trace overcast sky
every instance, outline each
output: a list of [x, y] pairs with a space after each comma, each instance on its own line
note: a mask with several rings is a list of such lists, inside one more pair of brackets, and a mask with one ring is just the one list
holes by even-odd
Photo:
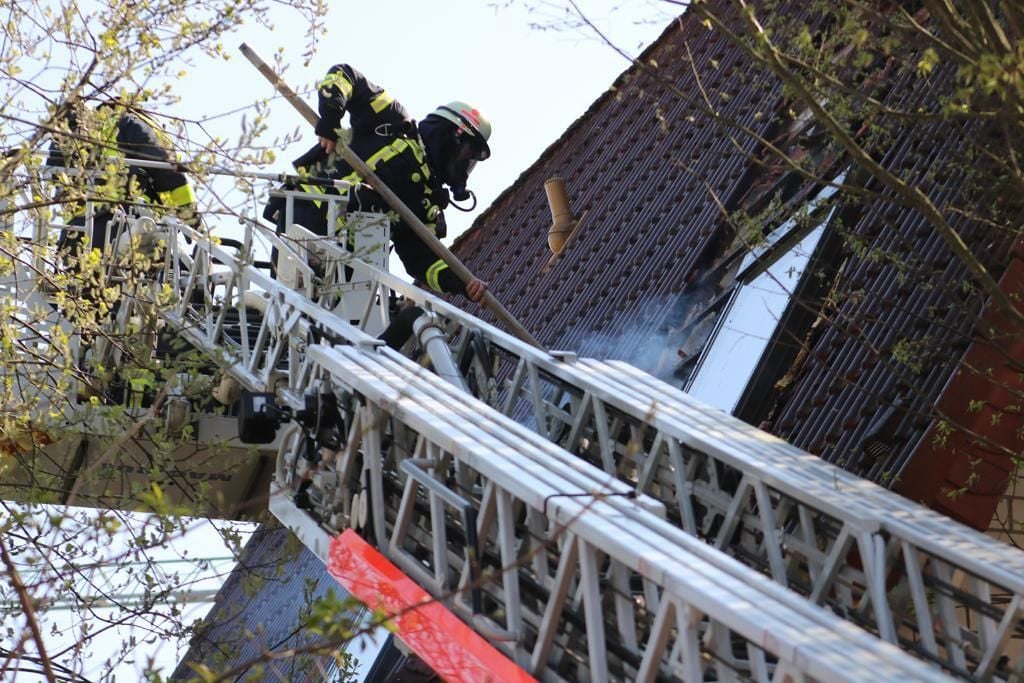
[[[301, 21], [281, 15], [272, 32], [259, 26], [248, 27], [236, 40], [223, 41], [232, 48], [244, 40], [269, 62], [278, 46], [285, 46], [286, 79], [297, 91], [311, 88], [332, 64], [348, 62], [397, 98], [417, 120], [450, 100], [468, 100], [492, 121], [491, 159], [478, 165], [469, 184], [480, 200], [476, 213], [447, 212], [449, 243], [587, 109], [630, 64], [587, 28], [545, 28], [566, 18], [564, 3], [507, 1], [495, 3], [478, 0], [412, 1], [380, 0], [373, 2], [332, 2], [328, 34], [308, 67], [303, 67]], [[201, 62], [176, 86], [183, 99], [178, 114], [196, 118], [219, 115], [257, 97], [270, 97], [274, 90], [240, 54], [229, 62]], [[678, 7], [647, 0], [623, 3], [606, 0], [579, 0], [578, 7], [616, 44], [634, 56], [660, 34]], [[307, 135], [280, 153], [279, 170], [290, 170], [289, 162], [316, 142], [314, 136], [291, 106], [278, 98], [269, 116], [273, 132], [286, 133], [300, 126]], [[210, 121], [211, 125], [229, 135], [238, 129], [239, 113]], [[315, 98], [311, 93], [307, 99], [315, 107]]]

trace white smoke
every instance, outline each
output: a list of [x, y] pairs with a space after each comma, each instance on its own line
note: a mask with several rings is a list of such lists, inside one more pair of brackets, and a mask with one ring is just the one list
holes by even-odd
[[682, 326], [689, 313], [695, 297], [687, 295], [673, 295], [649, 301], [642, 310], [628, 315], [628, 319], [615, 318], [607, 329], [594, 329], [584, 326], [577, 327], [564, 334], [557, 349], [575, 351], [579, 356], [605, 360], [623, 360], [661, 379], [670, 379], [681, 361], [678, 351], [685, 342], [688, 335]]

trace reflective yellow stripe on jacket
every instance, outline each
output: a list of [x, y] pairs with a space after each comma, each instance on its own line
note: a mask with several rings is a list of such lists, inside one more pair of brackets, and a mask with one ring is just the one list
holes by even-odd
[[[157, 200], [161, 206], [172, 208], [179, 208], [195, 203], [195, 195], [190, 183], [186, 183], [170, 190], [157, 193]], [[177, 158], [174, 141], [157, 121], [145, 112], [132, 110], [131, 114], [147, 124], [162, 147], [170, 153], [173, 157]], [[149, 199], [143, 196], [144, 201]]]
[[159, 202], [163, 206], [175, 208], [186, 206], [195, 203], [195, 197], [191, 185], [186, 184], [170, 190], [158, 193]]
[[431, 289], [440, 293], [444, 292], [439, 282], [439, 277], [442, 272], [448, 268], [448, 266], [444, 261], [439, 259], [432, 264], [426, 271], [426, 280], [427, 284]]
[[[390, 144], [383, 147], [364, 161], [371, 171], [375, 171], [380, 164], [390, 160], [403, 152], [407, 149], [412, 149], [415, 155], [419, 143], [403, 138], [398, 138]], [[358, 172], [354, 170], [341, 179], [354, 185], [362, 182], [363, 178]], [[418, 160], [420, 155], [416, 155]]]
[[394, 98], [387, 91], [383, 91], [371, 101], [370, 106], [375, 113], [380, 113], [394, 102]]
[[[350, 98], [353, 92], [353, 85], [341, 70], [327, 74], [320, 84], [320, 90], [327, 90], [333, 86], [337, 88], [346, 100]], [[324, 97], [330, 97], [331, 93], [327, 92]]]

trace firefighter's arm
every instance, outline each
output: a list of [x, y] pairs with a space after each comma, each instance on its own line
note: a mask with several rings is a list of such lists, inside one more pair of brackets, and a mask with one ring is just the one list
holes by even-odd
[[438, 259], [428, 247], [406, 225], [393, 223], [392, 239], [396, 252], [407, 272], [414, 280], [436, 293], [467, 294], [465, 286], [450, 270], [443, 260]]
[[[176, 155], [170, 147], [170, 140], [164, 139], [166, 135], [159, 132], [146, 122], [135, 116], [126, 115], [119, 121], [117, 140], [119, 150], [127, 157], [160, 161], [177, 166]], [[186, 175], [177, 170], [148, 168], [135, 170], [138, 174], [148, 177], [161, 205], [175, 210], [181, 220], [192, 227], [199, 228], [201, 219], [195, 209], [195, 198], [193, 190]]]
[[451, 270], [447, 264], [441, 259], [436, 259], [427, 268], [423, 279], [429, 288], [436, 292], [441, 292], [451, 294], [460, 294], [477, 303], [481, 302], [488, 288], [487, 282], [474, 277], [468, 284], [464, 284]]
[[[467, 286], [453, 273], [445, 262], [437, 257], [427, 245], [404, 222], [393, 222], [391, 237], [396, 252], [406, 271], [415, 280], [436, 293], [460, 294], [476, 302], [481, 301], [489, 284], [475, 277]], [[387, 210], [387, 206], [374, 190], [364, 184], [351, 188], [348, 210], [355, 211]], [[429, 228], [440, 234], [444, 224], [444, 216], [438, 207], [429, 202], [407, 204], [414, 214]]]
[[[318, 85], [318, 111], [320, 119], [315, 128], [316, 133], [322, 141], [335, 142], [338, 137], [337, 130], [341, 125], [341, 121], [348, 108], [349, 101], [353, 95], [357, 78], [352, 68], [345, 64], [339, 64], [330, 68], [325, 76]], [[327, 152], [333, 151], [333, 145]]]
[[[391, 239], [395, 249], [407, 273], [417, 282], [438, 293], [465, 294], [464, 285], [432, 251], [408, 225], [401, 221], [394, 221], [391, 227]], [[403, 199], [410, 210], [430, 229], [436, 232], [438, 220], [443, 221], [443, 215], [435, 206], [431, 207], [428, 202], [420, 202], [410, 201], [410, 196], [399, 197]], [[362, 185], [359, 194], [364, 199], [377, 199], [379, 195]], [[369, 201], [364, 204], [373, 206], [376, 202]]]

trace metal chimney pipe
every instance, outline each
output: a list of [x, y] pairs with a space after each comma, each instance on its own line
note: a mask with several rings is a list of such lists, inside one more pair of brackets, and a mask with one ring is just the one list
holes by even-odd
[[569, 237], [575, 229], [578, 222], [572, 212], [564, 181], [561, 177], [554, 177], [546, 180], [544, 186], [552, 216], [553, 223], [548, 232], [548, 242], [550, 250], [556, 255], [560, 253]]

